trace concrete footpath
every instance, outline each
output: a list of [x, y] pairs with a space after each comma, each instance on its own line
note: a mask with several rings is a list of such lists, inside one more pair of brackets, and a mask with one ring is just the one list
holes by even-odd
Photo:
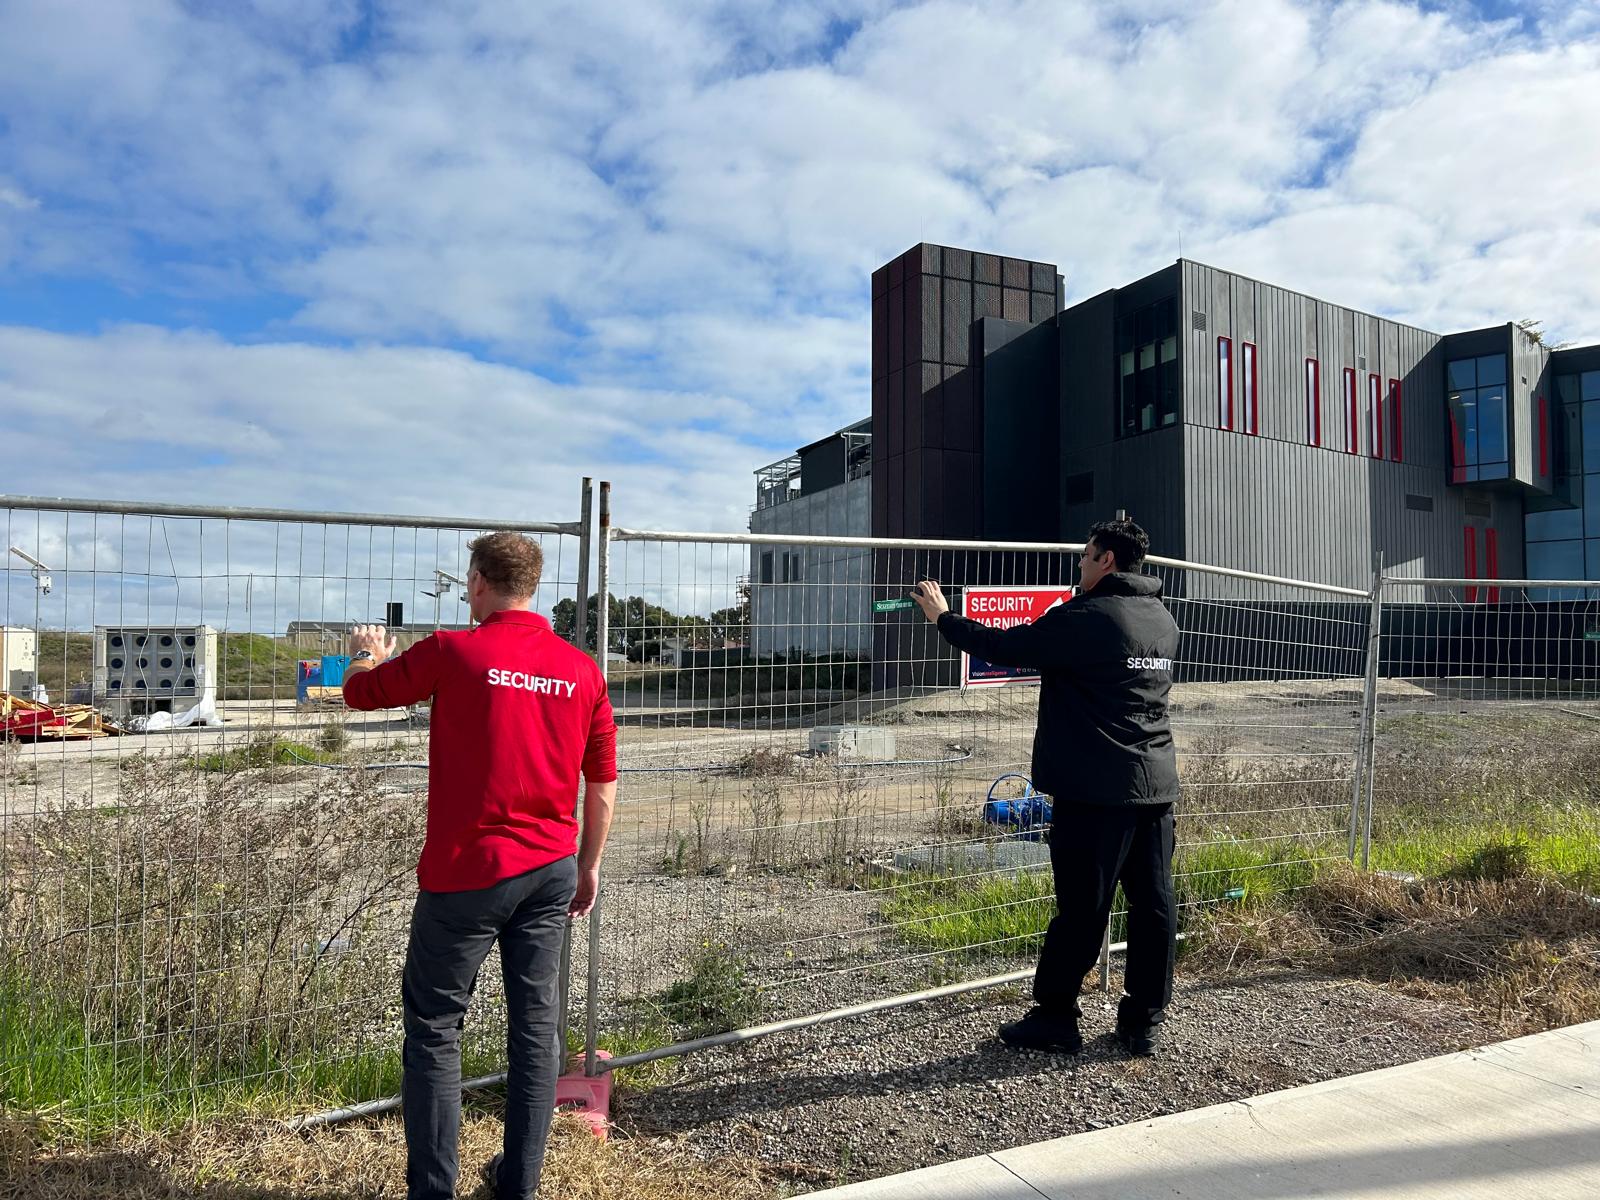
[[1600, 1197], [1600, 1021], [1468, 1051], [1105, 1130], [1095, 1131], [814, 1194], [832, 1200], [1148, 1200], [1249, 1200], [1368, 1197], [1445, 1199], [1526, 1197], [1553, 1200]]

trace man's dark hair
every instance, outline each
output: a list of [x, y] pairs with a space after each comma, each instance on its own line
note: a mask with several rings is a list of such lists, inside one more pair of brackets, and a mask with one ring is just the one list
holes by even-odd
[[1103, 551], [1110, 551], [1113, 555], [1118, 571], [1135, 571], [1141, 565], [1149, 549], [1149, 537], [1141, 527], [1130, 519], [1123, 518], [1094, 524], [1089, 531], [1089, 538]]
[[543, 565], [542, 549], [538, 544], [522, 534], [509, 531], [501, 531], [479, 537], [469, 542], [470, 566], [476, 569], [490, 587], [502, 595], [519, 600], [532, 596], [541, 578]]

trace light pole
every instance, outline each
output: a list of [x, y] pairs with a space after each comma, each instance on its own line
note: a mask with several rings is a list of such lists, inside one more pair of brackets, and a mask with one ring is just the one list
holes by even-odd
[[[439, 628], [441, 619], [440, 602], [442, 597], [450, 593], [453, 585], [465, 586], [463, 580], [441, 569], [435, 569], [434, 573], [436, 584], [434, 591], [423, 591], [422, 594], [435, 598], [435, 628]], [[464, 603], [467, 598], [464, 594], [461, 599]]]
[[35, 640], [34, 654], [35, 658], [34, 693], [33, 699], [37, 699], [42, 692], [42, 685], [38, 682], [37, 663], [39, 652], [38, 643], [42, 598], [52, 590], [52, 582], [50, 570], [43, 562], [17, 547], [13, 546], [9, 548], [11, 553], [29, 564], [35, 587], [35, 619], [33, 625]]

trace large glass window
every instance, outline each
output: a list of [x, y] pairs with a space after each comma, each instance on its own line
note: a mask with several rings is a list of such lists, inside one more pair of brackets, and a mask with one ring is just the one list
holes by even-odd
[[1549, 412], [1549, 448], [1552, 475], [1559, 476], [1581, 474], [1584, 470], [1583, 461], [1582, 410], [1578, 375], [1556, 376], [1552, 407]]
[[1509, 474], [1509, 444], [1507, 430], [1507, 400], [1506, 355], [1496, 354], [1447, 362], [1447, 400], [1452, 452], [1451, 482], [1469, 482], [1506, 478]]
[[[1556, 375], [1550, 399], [1548, 459], [1552, 475], [1552, 495], [1528, 497], [1525, 520], [1526, 568], [1529, 578], [1600, 578], [1600, 372]], [[1530, 590], [1531, 599], [1581, 599], [1577, 591]]]
[[1555, 481], [1555, 494], [1550, 497], [1529, 496], [1525, 518], [1525, 537], [1527, 541], [1560, 540], [1583, 537], [1584, 516], [1582, 488], [1584, 476], [1558, 476]]
[[[1528, 578], [1576, 580], [1586, 578], [1584, 542], [1580, 540], [1560, 541], [1529, 543], [1525, 548]], [[1584, 589], [1530, 589], [1530, 598], [1536, 601], [1547, 600], [1570, 600], [1583, 598]]]
[[1580, 405], [1579, 438], [1580, 447], [1578, 457], [1584, 472], [1600, 471], [1600, 402], [1587, 402]]
[[1118, 318], [1116, 327], [1119, 389], [1118, 437], [1125, 437], [1176, 424], [1178, 420], [1180, 388], [1177, 339], [1176, 300], [1170, 297]]

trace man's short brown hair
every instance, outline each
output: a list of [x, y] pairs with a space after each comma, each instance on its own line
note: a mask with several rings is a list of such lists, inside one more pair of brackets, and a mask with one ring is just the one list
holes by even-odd
[[540, 581], [543, 567], [542, 547], [528, 537], [511, 531], [502, 531], [481, 536], [469, 542], [470, 564], [493, 590], [512, 599], [524, 599], [532, 596]]

